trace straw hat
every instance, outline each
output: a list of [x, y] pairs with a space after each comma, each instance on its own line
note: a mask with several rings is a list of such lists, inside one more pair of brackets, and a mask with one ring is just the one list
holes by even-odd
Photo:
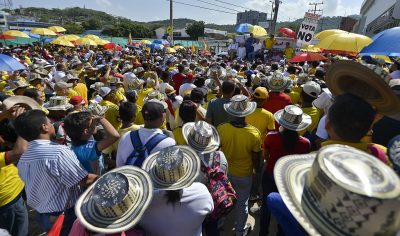
[[40, 75], [39, 73], [31, 73], [29, 76], [29, 82], [32, 82], [36, 80], [42, 80], [43, 82], [43, 79]]
[[86, 109], [85, 107], [85, 111], [90, 111], [93, 115], [102, 116], [106, 113], [109, 107], [107, 106], [101, 106], [101, 105], [97, 103], [94, 103], [90, 104]]
[[31, 85], [26, 83], [26, 82], [19, 80], [14, 80], [13, 82], [12, 80], [7, 89], [13, 91], [19, 88], [25, 88]]
[[344, 93], [350, 93], [358, 96], [364, 99], [377, 109], [378, 112], [385, 115], [392, 115], [400, 113], [400, 94], [395, 94], [389, 85], [391, 78], [382, 68], [374, 65], [363, 65], [359, 63], [351, 61], [339, 61], [332, 64], [327, 71], [326, 82], [329, 89], [335, 97]]
[[214, 91], [215, 90], [219, 90], [219, 86], [218, 86], [216, 81], [213, 79], [206, 79], [205, 82], [205, 86], [209, 89]]
[[145, 98], [143, 99], [144, 103], [145, 103], [150, 100], [154, 99], [165, 102], [165, 95], [157, 90], [154, 90], [147, 94]]
[[201, 166], [199, 157], [194, 150], [186, 146], [182, 146], [169, 146], [147, 157], [143, 163], [142, 168], [147, 172], [148, 172], [153, 182], [155, 188], [162, 190], [179, 190], [190, 186], [196, 179], [199, 174]]
[[318, 153], [314, 153], [303, 155], [291, 155], [279, 159], [275, 166], [274, 172], [275, 182], [285, 204], [296, 219], [309, 235], [395, 235], [400, 226], [400, 179], [392, 169], [383, 163], [377, 158], [367, 153], [345, 145], [330, 145], [320, 149]]
[[289, 86], [291, 85], [291, 80], [287, 77], [285, 77], [281, 72], [275, 71], [272, 76], [267, 77], [266, 82], [267, 87], [271, 90], [270, 91], [276, 92], [283, 91]]
[[83, 193], [78, 200], [75, 206], [75, 212], [78, 218], [84, 227], [91, 231], [107, 234], [111, 234], [129, 230], [138, 222], [151, 202], [153, 194], [153, 185], [149, 176], [145, 171], [137, 167], [131, 166], [124, 166], [112, 170], [102, 176]]
[[256, 102], [250, 102], [248, 98], [249, 97], [247, 97], [243, 95], [236, 95], [231, 98], [231, 99], [229, 103], [224, 104], [224, 108], [227, 113], [235, 117], [243, 117], [249, 115], [254, 112], [257, 106]]
[[285, 108], [278, 111], [274, 113], [274, 117], [276, 121], [277, 122], [282, 126], [290, 130], [296, 131], [300, 131], [305, 129], [309, 126], [311, 125], [312, 121], [310, 116], [306, 114], [303, 113], [302, 109], [297, 106], [293, 105], [287, 105]]
[[45, 105], [45, 107], [49, 110], [63, 110], [65, 111], [69, 109], [73, 108], [73, 105], [69, 103], [66, 96], [52, 96], [54, 97], [50, 97], [50, 99]]
[[96, 91], [99, 91], [100, 88], [104, 86], [104, 83], [100, 82], [95, 82], [95, 83], [90, 85], [90, 89], [92, 89]]
[[3, 110], [8, 110], [15, 105], [21, 105], [19, 104], [25, 105], [32, 109], [33, 110], [41, 110], [40, 106], [39, 105], [36, 101], [29, 97], [16, 95], [17, 96], [12, 96], [7, 98], [2, 102]]
[[204, 121], [199, 121], [195, 122], [189, 122], [183, 125], [182, 130], [183, 136], [187, 144], [197, 152], [203, 154], [210, 153], [217, 150], [220, 144], [220, 139], [217, 131], [214, 126], [211, 125]]

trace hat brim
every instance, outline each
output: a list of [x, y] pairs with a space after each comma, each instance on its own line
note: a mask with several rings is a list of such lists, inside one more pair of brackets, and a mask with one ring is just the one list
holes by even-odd
[[2, 105], [4, 110], [8, 110], [12, 107], [19, 104], [23, 104], [28, 106], [29, 107], [33, 110], [41, 110], [41, 108], [39, 104], [36, 101], [29, 97], [16, 95], [17, 96], [13, 96], [9, 97], [3, 101]]
[[285, 128], [286, 128], [293, 131], [300, 131], [304, 130], [311, 125], [312, 121], [311, 117], [308, 115], [303, 113], [302, 116], [302, 121], [301, 123], [296, 125], [297, 124], [290, 123], [286, 121], [282, 118], [283, 112], [284, 114], [284, 109], [282, 109], [274, 113], [274, 117], [275, 121]]
[[154, 153], [146, 158], [142, 165], [142, 169], [148, 172], [153, 182], [154, 187], [161, 190], [179, 190], [190, 186], [197, 178], [199, 174], [201, 166], [200, 160], [195, 152], [190, 148], [186, 146], [177, 146], [183, 153], [183, 162], [185, 162], [187, 166], [187, 170], [185, 174], [179, 180], [174, 183], [169, 183], [159, 178], [156, 172], [156, 161], [157, 157], [160, 152]]
[[224, 104], [224, 110], [229, 114], [235, 117], [244, 117], [253, 113], [257, 107], [257, 103], [255, 102], [248, 102], [245, 110], [239, 112], [232, 109], [231, 108], [231, 102]]
[[133, 203], [131, 207], [121, 216], [109, 218], [100, 215], [95, 207], [95, 203], [91, 198], [92, 191], [95, 185], [93, 184], [83, 193], [76, 203], [75, 210], [76, 215], [81, 222], [83, 226], [89, 230], [100, 233], [111, 234], [126, 231], [138, 223], [147, 208], [151, 202], [153, 194], [153, 185], [151, 179], [145, 171], [137, 167], [131, 166], [124, 166], [112, 170], [109, 172], [118, 172], [123, 174], [132, 182], [140, 189], [136, 197], [137, 201]]
[[290, 155], [279, 159], [274, 168], [274, 176], [276, 185], [284, 203], [295, 218], [302, 227], [306, 230], [309, 235], [321, 235], [311, 223], [308, 216], [305, 213], [301, 205], [304, 186], [306, 181], [307, 175], [310, 170], [314, 160], [316, 157], [316, 153], [312, 154], [300, 155]]
[[267, 78], [265, 82], [267, 87], [273, 92], [280, 91], [282, 91], [289, 87], [291, 83], [290, 79], [286, 79], [286, 81], [280, 86], [272, 85], [270, 82], [270, 78], [271, 80], [272, 76]]
[[219, 148], [220, 144], [220, 139], [217, 131], [215, 127], [211, 126], [212, 130], [212, 134], [211, 139], [208, 145], [204, 146], [200, 145], [193, 140], [190, 136], [190, 132], [193, 128], [195, 124], [194, 122], [189, 122], [185, 124], [184, 124], [182, 128], [183, 137], [186, 143], [193, 149], [197, 152], [203, 154], [205, 154], [210, 153], [215, 151]]
[[74, 107], [73, 105], [68, 103], [69, 104], [56, 106], [50, 107], [46, 107], [47, 110], [55, 111], [58, 110], [66, 111]]
[[392, 115], [400, 113], [400, 96], [396, 96], [385, 80], [372, 70], [359, 63], [350, 61], [338, 61], [331, 65], [327, 71], [326, 80], [327, 86], [334, 96], [337, 96], [346, 93], [350, 93], [358, 96], [364, 99], [377, 109], [378, 112], [385, 115]]

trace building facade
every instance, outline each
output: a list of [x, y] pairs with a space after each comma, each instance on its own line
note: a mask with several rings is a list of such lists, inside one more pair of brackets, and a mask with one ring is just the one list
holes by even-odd
[[361, 18], [358, 22], [356, 28], [355, 26], [355, 31], [358, 33], [364, 34], [368, 36], [372, 36], [386, 29], [398, 26], [400, 25], [400, 0], [365, 0], [362, 4], [360, 12]]
[[267, 22], [268, 20], [268, 14], [266, 13], [255, 11], [249, 10], [251, 11], [248, 11], [237, 13], [237, 19], [236, 24], [239, 25], [237, 24], [247, 23], [255, 25], [259, 25], [259, 22]]
[[354, 31], [353, 30], [353, 28], [358, 21], [358, 20], [355, 19], [350, 17], [342, 17], [341, 20], [340, 24], [339, 29], [350, 32]]

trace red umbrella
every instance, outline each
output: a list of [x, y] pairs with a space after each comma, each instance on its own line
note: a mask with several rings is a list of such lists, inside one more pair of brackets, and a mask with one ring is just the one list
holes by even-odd
[[0, 39], [3, 40], [14, 39], [17, 37], [8, 35], [0, 34], [0, 35]]
[[327, 60], [327, 58], [317, 53], [307, 52], [302, 53], [298, 54], [288, 61], [294, 63], [308, 61], [318, 61]]
[[108, 49], [114, 49], [115, 48], [115, 44], [113, 43], [106, 43], [108, 44], [104, 44], [103, 47], [103, 48]]
[[122, 49], [123, 48], [119, 45], [118, 44], [115, 48], [116, 51], [121, 51]]
[[296, 31], [295, 33], [292, 29], [286, 28], [280, 28], [278, 31], [283, 34], [283, 35], [287, 37], [296, 38]]

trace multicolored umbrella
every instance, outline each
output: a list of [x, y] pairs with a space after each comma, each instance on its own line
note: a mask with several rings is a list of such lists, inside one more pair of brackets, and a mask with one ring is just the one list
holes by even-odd
[[26, 38], [30, 38], [28, 34], [22, 32], [17, 30], [9, 30], [3, 33], [5, 35], [17, 37]]
[[50, 44], [61, 45], [59, 46], [75, 47], [74, 44], [69, 41], [65, 39], [62, 39], [58, 38], [50, 42]]
[[80, 45], [95, 46], [97, 46], [96, 42], [89, 38], [81, 38], [79, 39], [74, 42]]
[[0, 35], [0, 39], [3, 40], [15, 39], [17, 37], [8, 35], [0, 34]]
[[328, 29], [330, 30], [325, 30], [320, 32], [315, 35], [314, 34], [314, 38], [316, 38], [321, 40], [325, 38], [334, 34], [338, 34], [347, 33], [349, 32], [338, 29]]
[[9, 71], [24, 70], [27, 68], [17, 60], [14, 58], [4, 54], [0, 54], [0, 71]]
[[379, 33], [372, 38], [373, 42], [369, 45], [363, 48], [360, 54], [374, 54], [378, 55], [395, 56], [400, 56], [400, 46], [398, 40], [400, 36], [400, 27], [395, 27], [383, 31]]
[[318, 48], [324, 49], [327, 51], [342, 51], [346, 52], [359, 53], [363, 48], [371, 43], [372, 43], [372, 39], [366, 36], [358, 34], [352, 33], [341, 33], [337, 34], [334, 34], [327, 37], [323, 39], [317, 44], [314, 46]]
[[47, 36], [57, 36], [57, 34], [53, 31], [47, 28], [32, 28], [30, 32], [33, 34], [35, 34]]
[[284, 35], [284, 36], [292, 38], [296, 38], [296, 32], [289, 28], [280, 28], [278, 31]]
[[312, 61], [320, 61], [327, 60], [327, 58], [317, 53], [309, 52], [306, 52], [295, 55], [291, 60], [290, 58], [289, 62], [295, 63], [299, 62]]
[[60, 26], [52, 26], [47, 28], [49, 29], [56, 33], [65, 32], [66, 30], [66, 29]]
[[243, 24], [239, 24], [235, 29], [236, 32], [241, 33], [248, 33], [252, 31], [250, 31], [253, 26], [253, 25], [246, 23], [241, 23]]

